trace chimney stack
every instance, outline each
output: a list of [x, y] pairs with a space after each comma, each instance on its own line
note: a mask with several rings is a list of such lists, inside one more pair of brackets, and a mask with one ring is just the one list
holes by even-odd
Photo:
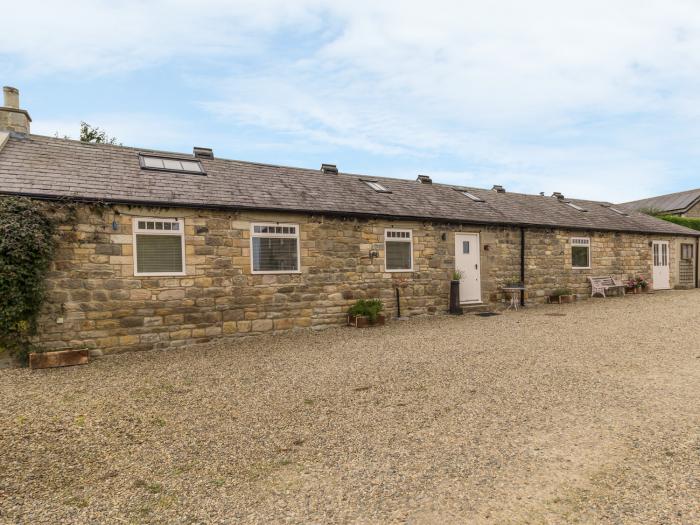
[[432, 184], [432, 178], [427, 175], [418, 175], [417, 180], [419, 182], [423, 184]]
[[26, 110], [20, 109], [19, 102], [19, 93], [18, 89], [6, 85], [3, 89], [3, 105], [0, 109], [0, 131], [13, 132], [24, 134], [29, 134], [31, 118]]
[[552, 196], [560, 200], [562, 200], [565, 198], [563, 194], [560, 192], [553, 192]]
[[492, 190], [498, 193], [506, 193], [506, 192], [505, 188], [501, 185], [493, 185]]
[[338, 169], [336, 165], [334, 164], [329, 164], [323, 163], [321, 166], [321, 170], [323, 173], [330, 174], [338, 174]]

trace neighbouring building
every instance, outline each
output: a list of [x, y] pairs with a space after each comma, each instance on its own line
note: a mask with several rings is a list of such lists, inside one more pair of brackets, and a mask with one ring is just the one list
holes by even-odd
[[334, 165], [324, 164], [318, 170], [218, 159], [210, 149], [194, 147], [192, 155], [110, 145], [99, 145], [30, 134], [30, 115], [19, 107], [17, 90], [5, 88], [5, 106], [0, 109], [0, 196], [24, 196], [43, 201], [61, 220], [59, 247], [48, 280], [49, 292], [36, 341], [48, 348], [100, 348], [107, 352], [179, 346], [217, 338], [338, 325], [356, 298], [381, 297], [392, 316], [400, 305], [402, 316], [446, 313], [448, 306], [449, 282], [455, 269], [462, 271], [461, 298], [466, 306], [503, 301], [502, 285], [515, 281], [525, 282], [527, 302], [541, 301], [555, 288], [569, 288], [584, 296], [590, 294], [589, 276], [612, 275], [624, 278], [640, 275], [652, 279], [655, 289], [696, 286], [695, 257], [698, 232], [606, 203], [552, 196], [516, 194], [496, 185], [492, 190], [435, 184], [426, 175], [410, 180], [341, 173]]
[[674, 193], [623, 203], [618, 206], [622, 209], [629, 211], [635, 211], [659, 214], [674, 215], [695, 218], [700, 217], [700, 189], [695, 189]]

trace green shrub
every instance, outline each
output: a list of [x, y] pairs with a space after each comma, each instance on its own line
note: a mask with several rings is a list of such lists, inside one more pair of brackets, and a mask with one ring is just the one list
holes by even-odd
[[568, 296], [573, 294], [572, 290], [564, 288], [560, 288], [552, 291], [550, 294], [551, 297]]
[[37, 320], [45, 294], [45, 277], [53, 256], [55, 226], [40, 204], [28, 198], [0, 198], [0, 298], [0, 350], [5, 350], [16, 356], [19, 360], [25, 362], [29, 351], [32, 347], [28, 338], [36, 333]]
[[679, 216], [671, 215], [658, 215], [657, 217], [666, 221], [674, 223], [692, 229], [700, 231], [700, 218], [683, 217]]
[[348, 311], [348, 314], [354, 316], [364, 316], [368, 317], [370, 321], [374, 322], [385, 307], [380, 299], [371, 299], [367, 300], [363, 299], [358, 299], [355, 303]]

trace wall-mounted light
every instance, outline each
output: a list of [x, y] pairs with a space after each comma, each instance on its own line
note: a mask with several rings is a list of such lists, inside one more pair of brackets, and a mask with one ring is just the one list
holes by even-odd
[[446, 241], [447, 239], [447, 233], [443, 232], [441, 235], [441, 239], [442, 241]]
[[484, 251], [489, 251], [489, 246], [490, 245], [486, 244], [484, 246]]

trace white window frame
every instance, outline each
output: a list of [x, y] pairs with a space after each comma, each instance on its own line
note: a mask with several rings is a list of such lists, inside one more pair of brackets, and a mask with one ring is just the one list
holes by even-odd
[[[184, 219], [156, 217], [136, 217], [132, 219], [133, 250], [134, 276], [141, 277], [155, 277], [178, 276], [183, 276], [187, 275], [185, 244], [185, 226]], [[138, 260], [137, 235], [163, 235], [180, 236], [181, 242], [182, 266], [183, 272], [138, 272]], [[139, 221], [152, 222], [179, 223], [178, 231], [170, 230], [157, 230], [143, 229], [139, 228]]]
[[[269, 274], [297, 274], [301, 273], [300, 235], [300, 229], [299, 224], [289, 223], [265, 222], [256, 222], [250, 224], [250, 263], [251, 273], [260, 275]], [[254, 270], [254, 251], [253, 240], [255, 237], [264, 238], [292, 238], [296, 239], [297, 253], [297, 270], [280, 270], [274, 271]], [[265, 233], [255, 232], [255, 226], [270, 227], [295, 227], [295, 234], [273, 233]]]
[[[385, 272], [394, 273], [399, 273], [414, 272], [413, 236], [412, 229], [399, 229], [387, 228], [384, 233], [384, 268]], [[387, 269], [387, 241], [394, 242], [406, 242], [410, 244], [410, 259], [411, 263], [409, 269]], [[389, 238], [389, 232], [402, 233], [408, 233], [409, 235], [408, 239], [404, 238]]]
[[588, 266], [574, 266], [573, 254], [571, 249], [571, 261], [572, 269], [591, 269], [592, 251], [591, 243], [590, 238], [578, 237], [572, 237], [570, 240], [570, 246], [572, 250], [574, 246], [583, 247], [588, 247]]

